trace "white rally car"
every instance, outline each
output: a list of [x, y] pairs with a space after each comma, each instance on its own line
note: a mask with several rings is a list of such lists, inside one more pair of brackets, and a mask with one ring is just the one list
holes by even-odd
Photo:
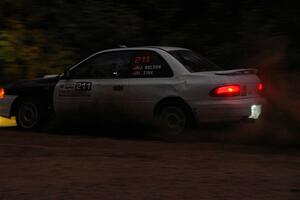
[[255, 120], [259, 118], [264, 100], [261, 96], [262, 85], [256, 74], [257, 69], [246, 69], [224, 70], [188, 49], [173, 47], [137, 47], [133, 48], [122, 48], [105, 50], [94, 54], [67, 70], [62, 75], [48, 76], [40, 79], [27, 81], [21, 81], [0, 89], [0, 116], [9, 118], [16, 115], [17, 124], [20, 128], [30, 130], [40, 128], [53, 112], [55, 116], [93, 118], [101, 122], [108, 118], [123, 118], [139, 120], [148, 122], [156, 121], [164, 130], [172, 132], [180, 132], [190, 125], [200, 122], [225, 121], [239, 120], [247, 118]]

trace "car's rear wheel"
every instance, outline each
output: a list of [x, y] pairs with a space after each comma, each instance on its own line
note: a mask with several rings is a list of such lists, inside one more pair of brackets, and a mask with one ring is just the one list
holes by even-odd
[[29, 99], [23, 99], [19, 104], [16, 113], [16, 120], [18, 127], [24, 130], [36, 130], [41, 128], [44, 124], [46, 120], [46, 106], [37, 100]]
[[159, 128], [164, 134], [172, 135], [174, 136], [179, 135], [184, 131], [187, 126], [188, 120], [188, 115], [186, 110], [181, 106], [169, 105], [165, 105], [167, 106], [162, 107], [157, 117]]

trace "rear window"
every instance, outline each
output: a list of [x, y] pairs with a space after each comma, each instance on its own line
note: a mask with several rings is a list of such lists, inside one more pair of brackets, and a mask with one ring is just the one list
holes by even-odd
[[215, 71], [222, 70], [222, 68], [213, 63], [207, 59], [203, 57], [192, 51], [184, 50], [180, 50], [176, 51], [170, 51], [169, 53], [174, 57], [183, 65], [184, 65], [187, 70], [191, 72], [196, 72], [211, 71]]
[[169, 77], [173, 76], [173, 73], [169, 66], [163, 58], [158, 54], [154, 52], [150, 51], [137, 51], [133, 53], [131, 60], [130, 72], [131, 78], [143, 78], [164, 77]]

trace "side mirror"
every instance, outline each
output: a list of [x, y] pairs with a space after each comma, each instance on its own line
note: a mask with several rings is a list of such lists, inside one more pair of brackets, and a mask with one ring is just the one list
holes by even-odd
[[71, 78], [70, 73], [71, 72], [67, 69], [65, 69], [64, 72], [63, 78], [66, 79], [70, 79]]

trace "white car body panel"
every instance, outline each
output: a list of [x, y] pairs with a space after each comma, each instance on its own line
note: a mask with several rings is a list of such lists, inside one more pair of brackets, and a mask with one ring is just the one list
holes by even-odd
[[148, 120], [152, 120], [154, 112], [155, 107], [159, 101], [165, 98], [170, 97], [178, 97], [180, 89], [183, 85], [183, 83], [180, 79], [174, 78], [156, 78], [130, 79], [128, 87], [129, 87], [129, 101], [128, 108], [131, 114], [137, 119]]
[[[126, 79], [118, 79], [118, 82], [114, 79], [79, 79], [75, 80], [61, 80], [55, 88], [54, 95], [54, 108], [57, 114], [58, 115], [62, 115], [64, 118], [64, 115], [80, 115], [80, 117], [92, 115], [93, 113], [97, 113], [98, 117], [104, 117], [113, 113], [120, 113], [124, 112], [126, 100], [125, 94], [127, 90], [128, 80]], [[69, 91], [74, 91], [75, 83], [78, 82], [92, 82], [92, 90], [88, 92], [88, 94], [84, 96], [65, 96], [60, 94], [62, 90], [61, 87], [62, 85], [66, 86], [70, 85]], [[120, 91], [115, 91], [112, 89], [116, 86], [117, 87], [120, 85], [124, 86], [124, 90]]]

